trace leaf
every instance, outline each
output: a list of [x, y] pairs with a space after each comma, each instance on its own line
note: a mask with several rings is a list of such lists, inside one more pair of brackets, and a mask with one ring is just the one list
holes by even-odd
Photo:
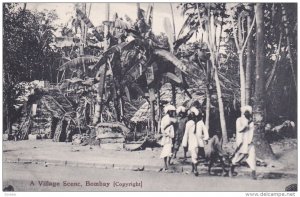
[[173, 48], [173, 44], [175, 40], [174, 41], [174, 37], [172, 25], [169, 18], [164, 18], [163, 23], [164, 28], [167, 36], [168, 38], [169, 46], [171, 47], [171, 51]]
[[90, 20], [86, 15], [87, 14], [84, 14], [81, 10], [77, 8], [76, 11], [77, 17], [78, 15], [81, 19], [82, 20], [83, 20], [85, 24], [86, 24], [88, 28], [94, 28], [94, 26]]
[[198, 28], [194, 28], [190, 30], [186, 35], [181, 38], [177, 39], [174, 44], [174, 50], [177, 50], [181, 45], [185, 43], [193, 36], [197, 29]]
[[174, 74], [169, 72], [162, 74], [167, 77], [173, 81], [174, 82], [178, 84], [182, 84], [182, 80]]
[[72, 60], [65, 63], [61, 66], [60, 66], [58, 70], [61, 71], [62, 71], [68, 68], [73, 71], [80, 69], [83, 65], [88, 66], [92, 65], [98, 62], [99, 60], [99, 58], [94, 56], [84, 56], [86, 57], [81, 57], [73, 59]]
[[130, 100], [131, 102], [130, 92], [127, 86], [126, 85], [124, 90], [126, 95], [126, 96], [129, 102]]
[[165, 50], [157, 49], [155, 51], [154, 49], [154, 54], [159, 58], [172, 64], [186, 74], [187, 74], [188, 68], [185, 64], [180, 61], [176, 56], [169, 52]]
[[199, 17], [195, 14], [191, 14], [185, 21], [178, 35], [178, 38], [181, 37], [181, 36], [186, 29], [190, 29], [191, 21], [193, 21]]
[[153, 4], [150, 4], [148, 7], [147, 13], [146, 16], [146, 22], [151, 28], [153, 21]]
[[138, 39], [135, 39], [131, 41], [127, 43], [128, 42], [124, 42], [117, 45], [111, 47], [106, 51], [103, 53], [101, 57], [97, 63], [92, 69], [92, 71], [98, 72], [97, 71], [100, 67], [101, 66], [106, 63], [109, 54], [110, 55], [116, 53], [121, 53], [123, 51], [132, 49], [136, 44], [141, 45], [144, 43], [142, 41]]

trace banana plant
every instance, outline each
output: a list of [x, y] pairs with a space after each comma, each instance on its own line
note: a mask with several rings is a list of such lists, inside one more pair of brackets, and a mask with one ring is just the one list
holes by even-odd
[[[126, 40], [119, 39], [121, 43], [112, 45], [101, 55], [96, 64], [93, 63], [98, 58], [90, 57], [83, 57], [75, 59], [61, 66], [61, 70], [71, 69], [85, 73], [91, 73], [92, 75], [87, 77], [95, 77], [95, 82], [99, 83], [97, 101], [93, 123], [95, 125], [100, 121], [104, 103], [103, 96], [106, 84], [108, 83], [107, 76], [114, 79], [109, 81], [114, 88], [113, 94], [119, 98], [119, 102], [115, 102], [118, 108], [122, 108], [122, 95], [130, 99], [132, 90], [144, 96], [156, 95], [147, 92], [152, 88], [161, 86], [162, 81], [166, 78], [181, 87], [187, 87], [182, 75], [192, 74], [194, 68], [184, 64], [174, 55], [169, 51], [170, 47], [164, 42], [153, 34], [148, 23], [152, 22], [151, 13], [146, 21], [142, 16], [133, 26], [116, 16], [114, 21], [111, 22], [112, 26], [111, 37], [125, 38], [130, 35], [135, 38], [127, 43]], [[90, 23], [85, 18], [86, 23]], [[154, 97], [149, 100], [155, 100]], [[122, 116], [117, 119], [121, 120]], [[79, 10], [78, 13], [82, 15]], [[90, 25], [91, 29], [94, 27]]]

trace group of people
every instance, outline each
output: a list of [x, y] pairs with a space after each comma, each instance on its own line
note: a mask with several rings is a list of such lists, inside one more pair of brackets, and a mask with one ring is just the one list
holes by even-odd
[[[209, 136], [208, 130], [203, 120], [204, 115], [201, 110], [193, 106], [190, 109], [180, 106], [176, 109], [173, 105], [169, 104], [164, 109], [165, 114], [161, 121], [161, 131], [163, 136], [161, 143], [163, 146], [160, 157], [164, 160], [164, 166], [163, 170], [167, 171], [171, 163], [171, 158], [176, 158], [178, 150], [182, 145], [184, 152], [184, 159], [187, 159], [187, 152], [190, 153], [192, 165], [192, 173], [198, 176], [197, 166], [201, 158], [209, 160], [209, 174], [212, 163], [216, 160], [221, 160], [223, 170], [224, 172], [224, 159], [227, 155], [222, 148], [222, 135], [220, 131], [216, 131], [216, 135], [211, 138]], [[235, 166], [245, 159], [252, 171], [252, 175], [253, 179], [256, 179], [256, 164], [255, 149], [252, 142], [254, 129], [254, 125], [252, 119], [252, 106], [245, 106], [241, 108], [241, 117], [238, 118], [236, 122], [236, 148], [230, 159], [228, 157], [230, 167], [229, 172], [229, 176], [233, 176]]]

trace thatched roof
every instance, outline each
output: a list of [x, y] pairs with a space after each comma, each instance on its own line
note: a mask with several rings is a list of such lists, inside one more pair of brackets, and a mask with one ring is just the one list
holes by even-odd
[[[185, 94], [183, 90], [181, 90], [177, 89], [176, 98], [176, 107], [178, 107], [182, 105], [188, 108], [195, 102], [197, 101], [202, 104], [204, 102], [205, 98], [205, 92], [193, 91], [195, 90], [191, 89], [190, 90], [192, 97], [192, 99], [188, 97], [189, 96]], [[133, 116], [130, 120], [131, 121], [136, 123], [137, 122], [146, 122], [150, 120], [151, 120], [150, 105], [148, 102], [145, 102]], [[171, 102], [172, 100], [172, 95], [171, 84], [167, 83], [162, 87], [160, 92], [161, 98], [161, 102], [165, 104], [165, 105]], [[158, 111], [158, 107], [159, 106], [155, 105], [155, 111]], [[158, 120], [158, 117], [155, 118]]]

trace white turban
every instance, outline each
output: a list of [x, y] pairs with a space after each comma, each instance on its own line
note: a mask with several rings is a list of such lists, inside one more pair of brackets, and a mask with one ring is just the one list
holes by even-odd
[[191, 107], [190, 110], [190, 112], [195, 114], [197, 117], [199, 114], [199, 110], [195, 107]]
[[169, 111], [176, 111], [176, 108], [172, 105], [168, 105], [164, 107], [164, 112], [167, 113]]
[[252, 107], [248, 105], [241, 107], [241, 113], [243, 114], [247, 111], [252, 114]]
[[177, 115], [178, 114], [181, 112], [186, 112], [186, 108], [182, 106], [179, 106], [176, 111]]

